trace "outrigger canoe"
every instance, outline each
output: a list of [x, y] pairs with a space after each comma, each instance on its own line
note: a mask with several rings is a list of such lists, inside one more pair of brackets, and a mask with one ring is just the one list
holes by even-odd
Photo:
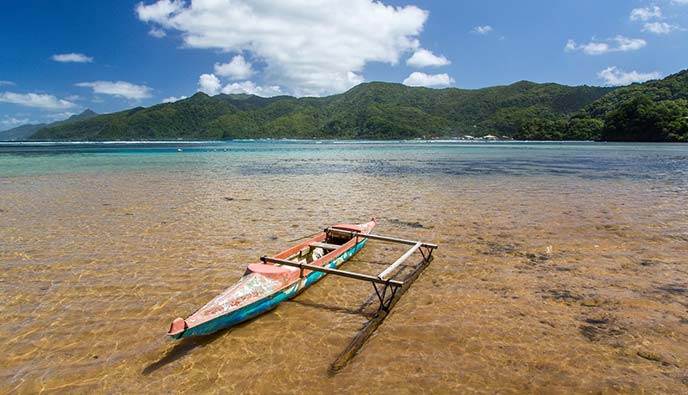
[[[167, 334], [176, 339], [192, 336], [209, 334], [238, 324], [262, 314], [276, 307], [279, 303], [292, 298], [326, 275], [322, 272], [274, 263], [263, 263], [250, 264], [239, 281], [185, 319], [179, 318], [174, 320]], [[293, 262], [334, 269], [346, 262], [364, 246], [368, 239], [362, 236], [370, 233], [376, 224], [374, 217], [370, 222], [362, 224], [342, 224], [333, 226], [314, 237], [277, 254], [272, 258]]]

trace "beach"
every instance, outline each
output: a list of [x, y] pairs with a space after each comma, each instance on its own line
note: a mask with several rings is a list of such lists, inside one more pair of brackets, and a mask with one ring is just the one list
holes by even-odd
[[[688, 385], [688, 146], [677, 144], [390, 142], [311, 142], [248, 141], [223, 143], [0, 145], [0, 310], [4, 323], [0, 328], [0, 393], [294, 393], [465, 393], [687, 393]], [[334, 376], [327, 368], [369, 317], [358, 310], [375, 293], [370, 285], [331, 275], [271, 312], [229, 330], [176, 342], [164, 336], [173, 318], [188, 315], [235, 282], [250, 263], [293, 245], [292, 240], [315, 233], [332, 224], [365, 222], [374, 216], [378, 219], [377, 233], [440, 244], [432, 262], [349, 366]], [[372, 241], [342, 269], [374, 274], [400, 256], [405, 249]]]

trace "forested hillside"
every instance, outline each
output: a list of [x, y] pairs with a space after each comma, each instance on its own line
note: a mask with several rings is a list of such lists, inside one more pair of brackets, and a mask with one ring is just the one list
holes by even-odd
[[525, 123], [534, 118], [551, 121], [564, 119], [613, 90], [613, 89], [587, 86], [571, 87], [555, 84], [540, 84], [524, 81], [510, 85], [471, 90], [451, 88], [434, 89], [379, 82], [361, 84], [342, 94], [319, 98], [297, 98], [286, 96], [265, 98], [249, 95], [217, 95], [212, 97], [200, 93], [181, 101], [102, 115], [79, 122], [43, 128], [33, 135], [33, 139], [90, 140], [178, 139], [297, 138], [330, 138], [391, 139], [447, 137], [494, 134], [511, 137], [522, 130]]
[[515, 137], [522, 139], [557, 140], [565, 139], [570, 140], [582, 139], [610, 141], [688, 141], [688, 69], [661, 79], [640, 84], [636, 84], [616, 89], [585, 107], [570, 117], [563, 117], [557, 120], [534, 118], [522, 125]]

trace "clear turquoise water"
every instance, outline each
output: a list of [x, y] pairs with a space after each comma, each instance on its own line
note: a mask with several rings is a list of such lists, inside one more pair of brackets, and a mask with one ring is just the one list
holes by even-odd
[[234, 141], [228, 142], [102, 143], [0, 143], [0, 177], [59, 174], [141, 171], [185, 171], [218, 172], [225, 176], [261, 174], [308, 175], [347, 173], [387, 176], [421, 175], [444, 176], [568, 176], [590, 178], [658, 179], [683, 185], [688, 178], [688, 145], [676, 144], [546, 143], [510, 142], [480, 143], [452, 142], [364, 142], [336, 141], [314, 142], [292, 141]]

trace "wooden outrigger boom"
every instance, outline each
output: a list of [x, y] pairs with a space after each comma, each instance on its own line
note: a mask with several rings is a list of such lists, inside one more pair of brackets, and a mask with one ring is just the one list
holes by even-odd
[[[362, 233], [335, 228], [327, 228], [324, 232], [350, 236], [358, 241], [358, 239], [371, 239], [400, 244], [412, 245], [413, 246], [398, 259], [379, 274], [375, 276], [336, 269], [265, 256], [263, 256], [259, 259], [265, 264], [270, 263], [298, 268], [303, 272], [303, 270], [315, 271], [349, 278], [358, 280], [371, 282], [373, 285], [380, 301], [380, 309], [388, 309], [388, 303], [385, 303], [384, 296], [388, 287], [399, 288], [405, 285], [405, 282], [391, 279], [391, 274], [411, 256], [415, 251], [420, 251], [423, 256], [423, 261], [429, 262], [432, 258], [432, 251], [438, 247], [436, 244], [415, 241], [393, 237]], [[327, 248], [328, 244], [324, 243], [311, 243], [311, 245], [316, 245], [322, 248]], [[376, 285], [383, 285], [382, 295]], [[426, 247], [426, 252], [421, 251], [421, 247]]]
[[[377, 313], [371, 320], [367, 322], [338, 357], [330, 366], [329, 371], [332, 375], [345, 367], [361, 348], [367, 340], [383, 322], [391, 309], [433, 259], [432, 254], [433, 250], [439, 248], [437, 244], [428, 243], [380, 235], [368, 234], [336, 228], [328, 228], [324, 230], [328, 234], [339, 234], [358, 239], [370, 239], [413, 246], [393, 263], [376, 276], [301, 263], [264, 256], [260, 258], [263, 263], [271, 263], [298, 268], [302, 271], [307, 270], [317, 271], [372, 283], [380, 303]], [[422, 254], [422, 261], [416, 265], [412, 273], [402, 281], [392, 279], [394, 272], [417, 251]], [[391, 287], [391, 294], [386, 297], [387, 291]], [[378, 285], [383, 285], [382, 289], [378, 289]]]
[[358, 237], [390, 242], [410, 245], [414, 245], [417, 243], [421, 243], [421, 246], [426, 247], [430, 249], [434, 249], [439, 248], [437, 244], [421, 242], [410, 240], [393, 237], [377, 235], [351, 231], [335, 228], [328, 228], [324, 231], [348, 235], [354, 237]]
[[386, 285], [396, 286], [398, 287], [403, 285], [403, 282], [392, 280], [386, 280], [373, 276], [352, 272], [307, 264], [303, 263], [294, 262], [282, 259], [273, 258], [266, 256], [259, 258], [265, 263], [273, 263], [298, 268], [302, 270], [309, 270], [321, 272], [364, 281]]
[[[404, 285], [403, 282], [390, 279], [390, 275], [415, 252], [420, 250], [425, 261], [431, 259], [432, 251], [439, 246], [435, 244], [398, 238], [357, 232], [333, 228], [327, 228], [324, 232], [347, 235], [357, 239], [371, 239], [401, 244], [414, 245], [398, 259], [384, 270], [377, 276], [375, 276], [347, 271], [297, 262], [265, 256], [259, 259], [264, 263], [271, 263], [293, 267], [303, 270], [308, 270], [321, 272], [383, 285], [387, 286], [400, 287]], [[310, 245], [328, 249], [329, 244], [315, 242]], [[424, 254], [420, 247], [425, 247], [428, 251]]]

